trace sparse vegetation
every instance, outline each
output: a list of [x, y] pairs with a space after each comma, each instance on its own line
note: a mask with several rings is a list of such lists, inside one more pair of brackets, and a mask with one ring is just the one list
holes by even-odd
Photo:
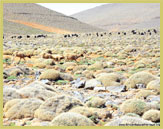
[[[75, 19], [60, 13], [52, 11], [34, 4], [22, 3], [20, 7], [15, 3], [4, 4], [4, 10], [3, 61], [3, 122], [4, 126], [94, 126], [119, 126], [122, 124], [135, 124], [140, 125], [144, 124], [159, 125], [160, 121], [160, 28], [153, 27], [151, 28], [126, 28], [135, 23], [130, 20], [125, 23], [125, 30], [118, 27], [118, 23], [122, 25], [121, 20], [116, 21], [117, 27], [113, 24], [111, 29], [106, 29], [109, 31], [102, 31], [100, 29], [81, 22]], [[110, 22], [114, 21], [114, 17], [112, 20], [107, 20]], [[122, 12], [114, 16], [120, 15]], [[128, 26], [127, 22], [131, 22]], [[133, 25], [136, 27], [138, 23]], [[145, 12], [149, 13], [151, 10]], [[56, 19], [55, 21], [50, 18]], [[130, 13], [131, 10], [126, 13]], [[155, 22], [156, 19], [151, 22]]]
[[57, 79], [56, 84], [60, 85], [64, 85], [69, 83], [69, 81], [65, 80], [58, 80]]
[[15, 76], [10, 76], [6, 79], [11, 80], [17, 79], [17, 77]]

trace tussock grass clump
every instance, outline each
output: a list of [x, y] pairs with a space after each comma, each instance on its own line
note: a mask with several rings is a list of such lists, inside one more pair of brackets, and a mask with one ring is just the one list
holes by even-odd
[[87, 100], [86, 104], [88, 107], [92, 107], [97, 108], [105, 107], [105, 100], [99, 97], [93, 97], [88, 101]]
[[47, 70], [41, 74], [39, 79], [41, 80], [44, 79], [54, 80], [54, 81], [58, 79], [60, 75], [58, 71], [51, 69], [49, 69]]
[[146, 120], [149, 120], [153, 122], [159, 122], [160, 120], [160, 111], [151, 109], [151, 110], [148, 111], [143, 114], [142, 118]]
[[130, 77], [125, 83], [125, 84], [127, 87], [128, 88], [136, 88], [136, 84], [142, 84], [146, 85], [151, 81], [156, 79], [156, 77], [149, 73], [145, 72], [139, 72], [137, 73], [136, 73], [131, 76]]
[[52, 126], [95, 126], [95, 124], [88, 118], [80, 114], [71, 112], [66, 112], [68, 113], [63, 113], [54, 118], [51, 123]]
[[128, 99], [130, 100], [126, 100], [125, 103], [124, 101], [120, 107], [120, 110], [124, 113], [134, 113], [140, 115], [141, 115], [147, 110], [147, 106], [145, 102], [139, 99]]

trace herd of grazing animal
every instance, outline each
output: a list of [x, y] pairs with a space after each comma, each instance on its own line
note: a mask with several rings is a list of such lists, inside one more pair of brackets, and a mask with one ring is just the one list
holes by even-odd
[[[134, 30], [123, 32], [125, 31], [117, 32], [102, 32], [90, 33], [86, 33], [83, 35], [87, 37], [92, 36], [101, 37], [106, 36], [110, 36], [114, 34], [121, 35], [126, 35], [130, 34], [137, 35], [149, 35], [156, 34], [159, 32], [155, 29], [147, 29], [149, 30], [139, 32], [141, 31]], [[73, 53], [66, 55], [62, 56], [64, 55], [53, 55], [51, 51], [47, 51], [47, 52], [42, 54], [42, 58], [47, 59], [52, 59], [57, 62], [62, 60], [64, 59], [68, 61], [77, 61], [78, 58], [83, 57], [85, 56], [85, 52], [84, 54], [73, 54]], [[18, 57], [19, 58], [19, 62], [18, 63], [23, 59], [25, 61], [26, 61], [25, 58], [30, 58], [34, 55], [27, 54], [22, 52], [19, 52], [17, 51], [12, 54], [13, 58], [14, 61], [15, 57]], [[34, 36], [29, 35], [21, 36], [23, 35], [12, 36], [9, 38], [16, 39], [20, 39], [25, 37], [28, 38], [34, 37], [32, 38], [45, 38], [48, 36], [46, 35], [40, 34], [38, 35], [34, 35]], [[74, 33], [75, 34], [64, 34], [62, 38], [69, 38], [73, 37], [77, 38], [81, 36], [81, 35], [83, 36], [82, 34], [78, 34]], [[4, 39], [4, 34], [3, 37]]]
[[52, 59], [57, 62], [62, 60], [65, 59], [67, 61], [77, 61], [78, 58], [83, 57], [84, 57], [84, 54], [83, 53], [81, 54], [68, 53], [68, 54], [64, 56], [62, 55], [54, 55], [47, 53], [43, 53], [42, 56], [42, 58], [47, 59]]
[[55, 61], [60, 61], [65, 58], [63, 57], [65, 56], [57, 55], [55, 56], [51, 54], [47, 53], [43, 53], [42, 56], [42, 58], [47, 59], [53, 59]]
[[[52, 59], [56, 62], [58, 62], [64, 59], [67, 61], [77, 61], [78, 58], [83, 57], [84, 57], [84, 54], [83, 53], [79, 54], [70, 53], [66, 55], [62, 56], [64, 55], [52, 55], [51, 51], [46, 52], [45, 54], [45, 51], [42, 55], [42, 58], [45, 59]], [[16, 51], [12, 54], [13, 59], [12, 57], [12, 61], [13, 63], [16, 57], [18, 57], [19, 58], [18, 65], [22, 59], [25, 61], [27, 60], [24, 58], [30, 58], [35, 55], [31, 54], [28, 54], [24, 52], [22, 52], [18, 51], [20, 52]]]
[[[156, 34], [158, 33], [156, 29], [149, 29], [146, 31], [140, 31], [142, 32], [134, 30], [133, 30], [125, 32], [117, 32], [116, 31], [117, 35], [127, 35], [129, 33], [135, 35], [152, 35], [153, 33]], [[86, 37], [93, 36], [100, 37], [113, 35], [112, 34], [116, 32], [97, 32], [95, 34], [93, 33], [86, 33], [85, 35]], [[24, 36], [20, 35], [16, 36], [15, 35], [10, 37], [12, 38], [10, 39], [21, 39], [25, 37], [28, 38], [33, 38], [31, 37], [38, 38], [46, 38], [47, 36], [48, 35], [40, 34], [38, 35], [32, 36], [28, 35]], [[63, 38], [68, 38], [75, 37], [77, 38], [81, 36], [81, 34], [77, 34], [76, 33], [72, 34], [65, 34], [64, 33]], [[3, 34], [3, 40], [5, 36]]]
[[157, 30], [156, 29], [150, 30], [149, 28], [149, 30], [142, 32], [137, 32], [134, 30], [131, 31], [132, 34], [137, 35], [135, 34], [142, 35], [152, 35], [152, 33], [157, 34]]
[[[46, 38], [48, 36], [46, 35], [41, 34], [33, 36], [28, 35], [24, 36], [26, 35], [21, 36], [23, 35], [16, 35], [9, 37], [12, 39], [16, 39], [29, 38], [33, 38], [31, 37], [38, 38]], [[3, 40], [5, 37], [5, 35], [3, 35]]]
[[[149, 29], [146, 31], [140, 31], [142, 32], [134, 30], [133, 30], [125, 32], [107, 32], [109, 33], [105, 32], [96, 32], [95, 34], [93, 33], [86, 33], [85, 36], [87, 37], [92, 36], [101, 37], [106, 36], [110, 36], [114, 34], [112, 33], [116, 33], [118, 35], [127, 35], [129, 33], [135, 35], [148, 35], [157, 34], [157, 30], [155, 29]], [[62, 37], [66, 38], [70, 38], [82, 36], [79, 34], [66, 34]]]

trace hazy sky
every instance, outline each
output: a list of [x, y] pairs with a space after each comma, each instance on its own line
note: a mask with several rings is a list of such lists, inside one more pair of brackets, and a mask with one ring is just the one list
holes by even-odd
[[38, 4], [50, 9], [64, 14], [66, 15], [70, 15], [78, 12], [83, 11], [87, 9], [88, 9], [98, 6], [105, 4], [108, 4], [106, 3], [38, 3]]

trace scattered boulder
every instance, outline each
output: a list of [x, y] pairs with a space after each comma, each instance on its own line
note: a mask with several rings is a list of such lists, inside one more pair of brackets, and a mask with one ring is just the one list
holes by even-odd
[[98, 92], [102, 91], [106, 91], [106, 87], [94, 87], [94, 91], [98, 91]]
[[80, 100], [74, 98], [69, 96], [61, 95], [59, 96], [52, 97], [48, 99], [37, 109], [35, 113], [35, 117], [41, 119], [41, 120], [45, 120], [49, 121], [53, 119], [53, 118], [59, 114], [64, 112], [68, 112], [71, 109], [77, 106], [83, 106], [83, 105], [80, 101]]
[[107, 90], [111, 92], [125, 92], [126, 90], [126, 86], [122, 85], [118, 86], [112, 86], [106, 87], [106, 91]]
[[86, 81], [85, 85], [85, 89], [95, 89], [93, 88], [98, 87], [102, 86], [102, 83], [101, 82], [96, 80], [97, 79], [93, 79]]
[[76, 88], [84, 88], [85, 86], [85, 84], [86, 80], [83, 80], [79, 78], [78, 79], [71, 82], [72, 86]]
[[51, 123], [52, 126], [95, 126], [95, 124], [88, 118], [80, 114], [71, 112], [66, 112], [68, 113], [63, 113], [54, 118]]

